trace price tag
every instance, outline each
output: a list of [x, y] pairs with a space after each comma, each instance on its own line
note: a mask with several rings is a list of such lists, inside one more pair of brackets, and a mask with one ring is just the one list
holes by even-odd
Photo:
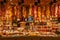
[[33, 17], [31, 16], [29, 17], [28, 18], [28, 22], [33, 22]]

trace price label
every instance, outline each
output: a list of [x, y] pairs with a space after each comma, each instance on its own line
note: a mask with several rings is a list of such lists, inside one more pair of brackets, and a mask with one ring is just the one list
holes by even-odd
[[29, 16], [31, 17], [28, 17], [28, 22], [32, 22], [33, 21], [33, 17]]

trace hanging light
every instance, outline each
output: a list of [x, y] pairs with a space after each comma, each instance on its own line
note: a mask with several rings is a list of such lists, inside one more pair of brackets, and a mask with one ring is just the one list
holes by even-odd
[[52, 5], [53, 4], [52, 0], [51, 1], [49, 4]]
[[6, 3], [6, 0], [3, 0], [4, 3]]
[[18, 2], [18, 5], [21, 5], [21, 2]]
[[1, 2], [0, 2], [2, 6], [4, 4], [2, 0]]
[[39, 5], [38, 4], [38, 0], [35, 0], [34, 3], [35, 6]]
[[40, 3], [40, 0], [38, 0], [38, 3]]
[[24, 0], [21, 0], [22, 5], [24, 5]]
[[53, 0], [53, 3], [56, 3], [56, 0]]

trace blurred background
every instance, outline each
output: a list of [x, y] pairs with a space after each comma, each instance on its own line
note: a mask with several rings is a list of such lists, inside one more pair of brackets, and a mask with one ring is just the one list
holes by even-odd
[[39, 36], [37, 35], [43, 36], [41, 35], [50, 36], [48, 35], [52, 36], [50, 35], [57, 36], [60, 34], [60, 0], [0, 0], [0, 35], [3, 36], [9, 35], [7, 36], [14, 35], [14, 37], [16, 33], [16, 35], [19, 34], [17, 35], [22, 35], [35, 36]]

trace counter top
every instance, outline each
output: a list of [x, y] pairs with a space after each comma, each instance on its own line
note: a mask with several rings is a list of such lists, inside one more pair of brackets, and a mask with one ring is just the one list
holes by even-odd
[[38, 36], [21, 36], [17, 37], [0, 37], [0, 40], [59, 40], [60, 38], [60, 37], [50, 37], [46, 36], [48, 37]]

